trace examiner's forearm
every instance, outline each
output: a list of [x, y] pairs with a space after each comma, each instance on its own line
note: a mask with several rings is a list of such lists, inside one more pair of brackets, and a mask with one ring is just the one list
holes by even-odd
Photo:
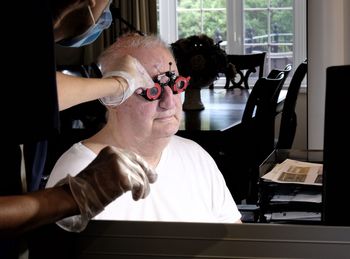
[[80, 213], [78, 207], [72, 196], [68, 186], [55, 187], [31, 193], [15, 196], [0, 196], [0, 238], [14, 236], [45, 224], [53, 223], [60, 219]]
[[[67, 75], [57, 71], [56, 75], [59, 110], [64, 110], [78, 104], [94, 100], [107, 96], [114, 95], [123, 95], [124, 91], [123, 89], [127, 87], [127, 82], [122, 78], [115, 79], [111, 77], [103, 79], [85, 78]], [[125, 84], [124, 88], [121, 84]]]

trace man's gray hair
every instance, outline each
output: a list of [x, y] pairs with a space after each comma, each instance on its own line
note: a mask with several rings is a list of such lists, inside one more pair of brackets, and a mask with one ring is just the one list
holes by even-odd
[[156, 35], [152, 35], [142, 36], [138, 34], [134, 33], [128, 33], [130, 34], [125, 34], [119, 37], [116, 42], [111, 45], [103, 52], [101, 54], [98, 59], [102, 72], [111, 69], [111, 64], [115, 63], [118, 58], [127, 54], [132, 56], [133, 51], [136, 49], [144, 49], [163, 48], [169, 51], [169, 53], [173, 54], [171, 49], [169, 45], [159, 37]]

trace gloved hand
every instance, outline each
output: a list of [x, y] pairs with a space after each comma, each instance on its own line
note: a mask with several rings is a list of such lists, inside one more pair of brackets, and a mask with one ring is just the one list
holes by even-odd
[[114, 70], [103, 74], [103, 78], [120, 77], [126, 80], [128, 85], [127, 87], [122, 83], [120, 84], [123, 89], [122, 94], [118, 94], [101, 98], [99, 99], [104, 105], [115, 106], [119, 105], [123, 102], [129, 97], [139, 88], [144, 88], [142, 89], [150, 88], [154, 86], [154, 82], [148, 74], [144, 67], [140, 64], [138, 60], [129, 55], [127, 55], [119, 59], [118, 58], [118, 63], [113, 65], [109, 64]]
[[113, 147], [105, 147], [91, 163], [82, 171], [74, 177], [69, 175], [57, 183], [56, 185], [68, 184], [75, 200], [79, 207], [81, 214], [63, 219], [57, 222], [59, 226], [68, 231], [77, 232], [84, 230], [89, 220], [101, 212], [104, 208], [108, 204], [124, 193], [130, 190], [134, 200], [138, 200], [147, 196], [150, 191], [150, 183], [154, 183], [157, 178], [156, 174], [147, 164], [142, 158], [133, 152]]

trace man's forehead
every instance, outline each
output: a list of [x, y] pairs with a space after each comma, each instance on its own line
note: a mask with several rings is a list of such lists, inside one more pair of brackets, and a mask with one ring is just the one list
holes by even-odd
[[168, 71], [177, 71], [175, 64], [174, 66], [174, 61], [170, 59], [168, 59], [161, 62], [156, 62], [152, 64], [151, 69], [149, 72], [150, 76], [154, 76], [156, 75], [163, 74]]
[[[174, 64], [174, 58], [171, 53], [167, 50], [163, 48], [158, 47], [150, 48], [152, 47], [143, 48], [133, 49], [130, 50], [130, 55], [131, 55], [138, 59], [140, 62], [145, 68], [150, 75], [153, 75], [161, 73], [159, 72], [164, 72], [169, 70], [169, 62], [173, 62]], [[172, 69], [176, 68], [173, 64]]]

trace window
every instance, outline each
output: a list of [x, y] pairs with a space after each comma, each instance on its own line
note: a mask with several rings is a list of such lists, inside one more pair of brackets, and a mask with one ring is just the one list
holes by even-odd
[[306, 58], [306, 1], [290, 0], [163, 0], [158, 1], [159, 19], [159, 35], [170, 44], [180, 38], [187, 37], [194, 34], [204, 33], [213, 38], [215, 42], [222, 41], [221, 46], [225, 49], [228, 54], [241, 54], [265, 51], [267, 52], [265, 71], [266, 75], [272, 68], [283, 68], [287, 63], [292, 63], [294, 68]]
[[282, 0], [284, 1], [270, 0], [259, 1], [253, 0], [245, 0], [243, 9], [244, 15], [244, 20], [243, 24], [244, 28], [244, 53], [246, 54], [265, 51], [267, 54], [267, 59], [266, 70], [269, 71], [273, 68], [282, 68], [292, 62], [293, 50], [293, 13], [292, 0]]
[[226, 0], [218, 0], [214, 1], [210, 0], [201, 0], [197, 1], [187, 0], [177, 0], [177, 24], [178, 38], [184, 38], [199, 33], [203, 33], [213, 38], [215, 42], [226, 40]]

